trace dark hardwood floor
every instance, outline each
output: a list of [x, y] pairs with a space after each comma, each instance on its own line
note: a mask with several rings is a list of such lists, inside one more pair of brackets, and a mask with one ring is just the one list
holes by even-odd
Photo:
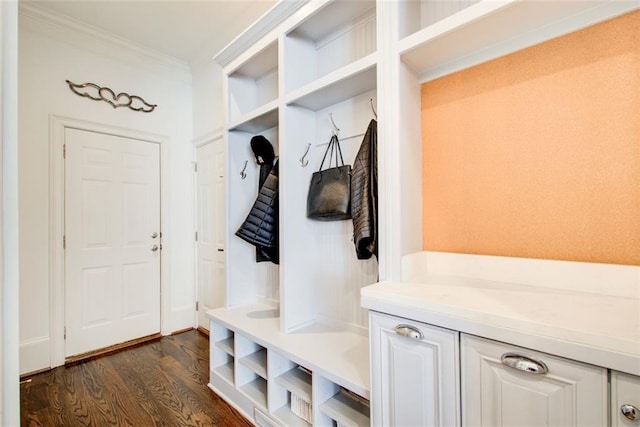
[[252, 426], [241, 415], [208, 388], [209, 364], [208, 337], [194, 330], [166, 337], [136, 347], [67, 367], [61, 367], [30, 377], [31, 381], [21, 384], [21, 426], [244, 426]]

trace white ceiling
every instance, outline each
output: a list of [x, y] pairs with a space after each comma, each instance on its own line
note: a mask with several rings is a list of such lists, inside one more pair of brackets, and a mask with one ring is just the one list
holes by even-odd
[[95, 27], [182, 60], [191, 63], [205, 56], [210, 58], [274, 5], [277, 0], [123, 0], [34, 0], [29, 2], [81, 21]]

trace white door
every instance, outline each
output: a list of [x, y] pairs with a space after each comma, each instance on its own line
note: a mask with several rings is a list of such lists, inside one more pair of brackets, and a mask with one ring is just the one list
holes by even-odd
[[207, 310], [224, 306], [225, 269], [224, 238], [225, 217], [224, 212], [224, 186], [225, 162], [223, 140], [219, 139], [209, 144], [197, 148], [196, 156], [197, 166], [196, 182], [197, 190], [197, 272], [198, 294], [198, 325], [208, 330], [209, 324], [206, 314]]
[[571, 427], [608, 426], [608, 389], [606, 369], [580, 363], [533, 351], [463, 334], [461, 342], [462, 384], [462, 409], [464, 426], [504, 427]]
[[81, 130], [67, 129], [65, 133], [65, 275], [66, 357], [73, 356], [160, 332], [160, 169], [158, 144]]
[[459, 403], [458, 332], [387, 315], [371, 312], [370, 321], [371, 353], [372, 357], [371, 406], [372, 425], [383, 427], [428, 427], [443, 426], [451, 427], [460, 426]]

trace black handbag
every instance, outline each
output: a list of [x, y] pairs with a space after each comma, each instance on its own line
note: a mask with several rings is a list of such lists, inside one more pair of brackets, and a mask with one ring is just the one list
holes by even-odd
[[[307, 217], [312, 219], [324, 221], [336, 221], [350, 219], [351, 217], [350, 195], [351, 177], [351, 165], [345, 165], [343, 159], [339, 141], [336, 135], [333, 135], [325, 152], [322, 162], [318, 171], [313, 173], [311, 178], [307, 200]], [[322, 169], [327, 156], [329, 152], [329, 168], [324, 170]], [[336, 167], [331, 167], [332, 160], [335, 156]]]

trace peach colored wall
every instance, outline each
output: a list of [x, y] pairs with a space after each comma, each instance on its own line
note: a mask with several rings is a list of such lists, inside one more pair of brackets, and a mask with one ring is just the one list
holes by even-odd
[[422, 101], [424, 250], [640, 265], [640, 12], [634, 12], [618, 18], [427, 83], [422, 86]]

